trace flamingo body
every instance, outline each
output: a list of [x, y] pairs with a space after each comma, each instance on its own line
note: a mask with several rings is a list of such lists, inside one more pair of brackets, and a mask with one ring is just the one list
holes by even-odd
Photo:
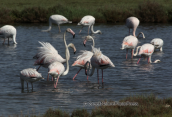
[[153, 39], [150, 43], [155, 46], [155, 49], [160, 49], [160, 51], [162, 51], [163, 41], [163, 40], [159, 38], [154, 38], [156, 39]]
[[6, 25], [0, 28], [0, 36], [4, 38], [4, 40], [3, 45], [5, 41], [5, 38], [8, 38], [8, 45], [9, 43], [9, 39], [10, 37], [13, 38], [13, 43], [16, 44], [17, 44], [16, 39], [16, 35], [17, 33], [16, 28], [10, 25]]

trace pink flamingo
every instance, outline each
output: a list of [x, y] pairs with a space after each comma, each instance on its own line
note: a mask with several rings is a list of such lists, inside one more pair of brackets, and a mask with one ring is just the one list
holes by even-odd
[[78, 25], [82, 25], [82, 27], [79, 33], [81, 33], [82, 30], [84, 26], [89, 26], [88, 29], [88, 33], [89, 35], [89, 30], [91, 26], [91, 32], [94, 34], [102, 34], [100, 30], [97, 30], [96, 33], [93, 29], [93, 25], [95, 24], [95, 18], [93, 16], [89, 15], [85, 16], [84, 16], [78, 24]]
[[[93, 54], [93, 55], [90, 61], [91, 61], [92, 70], [90, 74], [89, 75], [90, 63], [89, 61], [86, 62], [85, 67], [86, 67], [88, 72], [87, 75], [92, 76], [96, 67], [97, 71], [98, 82], [99, 84], [99, 69], [101, 69], [102, 71], [102, 82], [103, 84], [103, 69], [105, 69], [109, 67], [115, 67], [115, 66], [107, 56], [103, 55], [101, 51], [100, 52], [100, 47], [99, 49], [95, 48], [92, 46]], [[88, 66], [89, 63], [89, 68]]]
[[158, 38], [154, 38], [150, 43], [155, 46], [155, 49], [160, 49], [160, 51], [162, 51], [163, 41], [162, 39]]
[[[91, 57], [93, 56], [93, 52], [92, 51], [88, 51], [84, 50], [86, 51], [80, 51], [83, 53], [78, 56], [76, 61], [74, 61], [74, 64], [73, 62], [72, 66], [76, 66], [81, 68], [79, 70], [73, 78], [73, 80], [74, 80], [80, 71], [81, 69], [85, 69], [85, 64], [88, 60], [90, 62]], [[89, 35], [87, 36], [86, 37], [83, 43], [84, 45], [85, 47], [85, 45], [88, 40], [92, 40], [93, 42], [93, 48], [95, 46], [94, 39], [90, 36]], [[88, 81], [88, 77], [87, 75], [87, 79]]]
[[52, 23], [57, 24], [59, 28], [59, 32], [61, 32], [60, 28], [60, 24], [67, 23], [72, 23], [72, 21], [67, 21], [69, 20], [65, 17], [61, 15], [51, 15], [49, 18], [49, 28], [46, 30], [41, 30], [44, 31], [50, 31], [52, 26]]
[[138, 43], [138, 39], [134, 36], [130, 35], [130, 36], [125, 37], [122, 44], [122, 48], [120, 49], [124, 50], [122, 49], [126, 49], [126, 60], [128, 55], [128, 50], [131, 49], [131, 58], [133, 58], [133, 56], [136, 56], [138, 52], [138, 49], [142, 46], [138, 46], [136, 50], [136, 52], [134, 55], [134, 50], [136, 47]]
[[68, 57], [70, 53], [67, 52], [69, 52], [68, 47], [66, 43], [65, 37], [65, 33], [64, 36], [64, 42], [66, 50], [65, 52], [66, 58], [66, 64], [67, 66], [66, 71], [64, 65], [60, 62], [57, 61], [52, 63], [48, 66], [49, 72], [48, 73], [55, 79], [57, 79], [56, 82], [54, 80], [54, 88], [56, 88], [60, 75], [61, 76], [67, 75], [69, 71], [69, 61], [68, 63], [69, 58], [68, 60], [69, 57]]
[[16, 36], [17, 32], [15, 27], [10, 25], [6, 25], [0, 28], [0, 37], [4, 37], [4, 40], [3, 45], [5, 43], [5, 39], [8, 38], [8, 46], [9, 44], [9, 38], [12, 37], [13, 39], [13, 43], [16, 44], [17, 44], [16, 40]]
[[[148, 60], [148, 63], [152, 63], [152, 61], [151, 60], [151, 55], [153, 54], [154, 50], [154, 46], [153, 45], [148, 43], [149, 44], [145, 44], [141, 46], [139, 53], [140, 56], [141, 54], [141, 56], [137, 63], [138, 64], [141, 58], [141, 57], [145, 57], [146, 58], [147, 56]], [[160, 62], [160, 60], [155, 60], [153, 63], [155, 63]]]
[[[64, 59], [59, 55], [57, 50], [49, 43], [48, 42], [44, 43], [45, 42], [38, 42], [43, 46], [38, 48], [38, 53], [32, 58], [36, 58], [37, 59], [34, 64], [35, 65], [40, 65], [37, 70], [40, 70], [38, 69], [42, 66], [46, 68], [48, 68], [48, 66], [52, 63], [56, 61], [58, 61], [62, 63], [65, 63], [66, 61], [66, 59]], [[66, 32], [68, 32], [72, 34], [72, 35], [76, 35], [75, 34], [69, 27], [65, 32], [64, 34], [66, 35]], [[71, 43], [67, 46], [73, 48], [75, 54], [76, 51], [76, 49], [74, 45], [74, 44]], [[67, 53], [69, 58], [68, 59], [70, 58], [69, 50]], [[47, 79], [48, 81], [49, 77], [47, 77]], [[47, 75], [49, 76], [49, 74]]]
[[28, 83], [29, 81], [30, 82], [32, 86], [32, 91], [33, 89], [33, 84], [31, 83], [38, 81], [42, 79], [44, 79], [41, 74], [36, 71], [36, 69], [30, 68], [26, 68], [28, 69], [23, 69], [25, 70], [20, 71], [20, 77], [22, 89], [24, 89], [24, 81], [26, 81], [27, 83], [27, 90], [28, 88]]
[[[126, 19], [126, 25], [129, 29], [129, 36], [130, 34], [130, 29], [134, 30], [133, 31], [133, 36], [135, 36], [136, 37], [135, 33], [140, 21], [139, 20], [138, 18], [134, 17], [130, 17]], [[143, 32], [142, 32], [140, 32], [137, 36], [137, 39], [141, 33], [144, 39], [145, 37]]]

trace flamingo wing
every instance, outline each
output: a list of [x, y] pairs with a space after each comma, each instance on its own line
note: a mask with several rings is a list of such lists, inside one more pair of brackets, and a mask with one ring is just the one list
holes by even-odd
[[35, 70], [37, 69], [29, 68], [27, 69], [25, 69], [20, 72], [23, 76], [33, 78], [38, 78], [43, 76]]

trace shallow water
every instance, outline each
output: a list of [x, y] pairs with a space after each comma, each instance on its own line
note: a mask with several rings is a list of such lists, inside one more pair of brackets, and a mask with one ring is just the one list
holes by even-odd
[[[17, 45], [13, 45], [11, 40], [10, 42], [10, 46], [7, 45], [7, 39], [5, 45], [0, 45], [0, 54], [1, 58], [0, 65], [1, 76], [0, 81], [0, 100], [1, 106], [0, 104], [1, 115], [33, 114], [44, 114], [48, 108], [58, 108], [71, 113], [73, 109], [80, 108], [87, 108], [90, 112], [93, 106], [84, 106], [83, 103], [92, 102], [98, 102], [103, 100], [112, 101], [117, 101], [131, 95], [146, 94], [154, 94], [160, 98], [166, 98], [172, 96], [171, 92], [172, 88], [171, 68], [172, 58], [170, 55], [172, 51], [171, 42], [172, 44], [171, 34], [172, 26], [169, 24], [143, 24], [139, 26], [136, 32], [144, 32], [146, 39], [139, 38], [139, 45], [150, 42], [154, 38], [162, 38], [164, 41], [163, 52], [156, 51], [152, 56], [152, 61], [159, 58], [162, 62], [155, 64], [147, 64], [147, 62], [142, 59], [138, 65], [136, 64], [140, 56], [138, 56], [131, 60], [131, 56], [129, 53], [127, 61], [125, 57], [126, 50], [120, 50], [122, 41], [127, 34], [128, 36], [128, 28], [123, 24], [113, 25], [115, 24], [96, 24], [94, 27], [95, 30], [101, 30], [103, 34], [102, 35], [96, 34], [92, 35], [95, 40], [95, 47], [100, 47], [102, 53], [109, 57], [116, 67], [104, 70], [104, 84], [98, 84], [97, 79], [97, 71], [95, 71], [94, 75], [87, 80], [83, 70], [77, 75], [75, 82], [72, 79], [79, 69], [78, 67], [72, 67], [71, 65], [79, 54], [79, 50], [91, 50], [92, 41], [86, 43], [86, 47], [83, 46], [83, 40], [87, 34], [87, 27], [84, 27], [82, 33], [78, 34], [81, 27], [74, 24], [69, 24], [61, 25], [61, 30], [63, 32], [69, 27], [77, 34], [73, 40], [71, 33], [66, 35], [67, 43], [74, 43], [78, 53], [74, 55], [71, 48], [70, 70], [68, 75], [60, 77], [57, 87], [58, 88], [54, 90], [52, 81], [46, 81], [47, 73], [47, 69], [42, 67], [38, 70], [44, 76], [45, 80], [39, 81], [34, 83], [34, 89], [32, 93], [30, 83], [28, 91], [25, 86], [24, 92], [21, 91], [21, 87], [19, 75], [21, 70], [28, 68], [36, 68], [39, 66], [33, 66], [34, 62], [32, 58], [37, 53], [37, 47], [40, 47], [39, 41], [49, 42], [57, 49], [59, 54], [65, 57], [65, 49], [63, 41], [63, 33], [62, 33], [58, 33], [58, 26], [53, 25], [51, 32], [42, 32], [40, 31], [48, 28], [48, 24], [15, 24], [17, 31]], [[99, 75], [101, 79], [101, 70], [99, 70]]]

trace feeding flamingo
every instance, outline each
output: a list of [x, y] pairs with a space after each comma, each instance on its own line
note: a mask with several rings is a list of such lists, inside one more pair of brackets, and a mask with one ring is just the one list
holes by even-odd
[[154, 38], [150, 43], [155, 46], [155, 49], [160, 49], [160, 51], [162, 51], [163, 41], [162, 39], [158, 38]]
[[30, 68], [26, 68], [28, 69], [23, 69], [25, 70], [20, 71], [20, 77], [22, 89], [24, 89], [24, 81], [26, 81], [27, 83], [27, 90], [28, 88], [28, 83], [29, 81], [30, 82], [32, 86], [32, 91], [33, 89], [33, 84], [31, 83], [38, 81], [42, 79], [44, 79], [41, 74], [36, 71], [36, 69]]
[[145, 44], [141, 46], [139, 53], [140, 56], [141, 54], [141, 56], [137, 63], [138, 64], [141, 58], [141, 57], [145, 57], [146, 58], [147, 56], [148, 60], [148, 63], [155, 63], [160, 62], [160, 60], [156, 60], [153, 62], [151, 60], [151, 55], [153, 54], [154, 50], [154, 46], [153, 45], [148, 43], [149, 44]]
[[[135, 36], [136, 37], [135, 33], [140, 21], [139, 20], [138, 18], [134, 17], [130, 17], [126, 19], [126, 25], [129, 29], [129, 36], [130, 34], [130, 29], [134, 30], [133, 31], [133, 36]], [[145, 37], [143, 32], [142, 32], [140, 32], [137, 36], [137, 39], [141, 33], [144, 39]]]
[[101, 32], [102, 31], [98, 30], [96, 32], [93, 30], [93, 26], [95, 23], [95, 18], [93, 16], [89, 15], [85, 16], [84, 16], [78, 24], [78, 25], [82, 25], [82, 27], [79, 33], [81, 33], [82, 30], [84, 26], [88, 26], [88, 33], [89, 35], [89, 30], [91, 26], [91, 32], [94, 34], [101, 34]]
[[[109, 67], [115, 67], [115, 66], [107, 56], [103, 55], [101, 51], [100, 52], [100, 47], [99, 49], [95, 48], [92, 46], [93, 53], [93, 57], [92, 55], [90, 62], [91, 61], [92, 70], [90, 74], [89, 73], [90, 67], [90, 63], [88, 60], [85, 65], [85, 66], [87, 70], [88, 73], [87, 74], [88, 76], [92, 76], [96, 67], [97, 71], [98, 82], [99, 84], [99, 69], [101, 69], [102, 71], [102, 82], [103, 84], [103, 69], [105, 69]], [[88, 66], [89, 63], [89, 68]]]
[[16, 36], [17, 32], [15, 27], [10, 25], [6, 25], [0, 28], [0, 37], [3, 37], [4, 39], [3, 45], [5, 43], [5, 39], [8, 38], [8, 46], [9, 44], [9, 38], [12, 37], [13, 39], [13, 43], [16, 44], [17, 44], [16, 40]]
[[136, 47], [138, 43], [138, 39], [134, 36], [130, 35], [130, 36], [125, 37], [122, 44], [122, 48], [120, 49], [124, 50], [122, 49], [126, 49], [126, 60], [128, 55], [128, 50], [131, 49], [131, 58], [133, 58], [133, 56], [136, 56], [138, 52], [138, 49], [142, 46], [138, 46], [136, 50], [136, 52], [134, 55], [134, 50]]
[[[66, 61], [66, 59], [63, 59], [58, 53], [58, 52], [50, 43], [46, 42], [47, 43], [43, 42], [38, 42], [43, 46], [38, 48], [38, 53], [32, 58], [36, 58], [37, 59], [34, 64], [35, 65], [40, 65], [38, 69], [37, 69], [38, 71], [41, 66], [42, 66], [46, 68], [48, 68], [49, 65], [53, 62], [58, 61], [62, 63], [65, 63]], [[67, 31], [68, 32], [72, 34], [74, 38], [75, 33], [69, 28], [65, 31], [65, 35]], [[67, 46], [73, 48], [74, 52], [75, 55], [76, 50], [75, 46], [73, 46], [75, 45], [71, 43]], [[70, 55], [68, 50], [67, 53], [69, 58], [68, 59], [70, 58]], [[48, 76], [47, 79], [48, 81]]]
[[[74, 80], [76, 76], [77, 76], [81, 69], [85, 69], [85, 64], [88, 60], [90, 62], [91, 57], [93, 56], [93, 52], [92, 51], [88, 51], [84, 50], [85, 51], [80, 51], [83, 53], [81, 54], [77, 57], [77, 59], [72, 65], [72, 66], [76, 66], [81, 68], [79, 70], [73, 78], [73, 80]], [[91, 40], [93, 41], [93, 48], [95, 46], [94, 39], [90, 36], [89, 35], [87, 36], [86, 37], [83, 43], [85, 47], [86, 41]], [[88, 81], [88, 76], [87, 79]]]
[[61, 32], [60, 28], [60, 24], [67, 23], [72, 23], [72, 21], [67, 21], [69, 20], [65, 17], [61, 15], [51, 15], [49, 18], [49, 28], [46, 30], [41, 30], [44, 31], [50, 31], [52, 26], [52, 23], [57, 24], [59, 29], [59, 32]]
[[67, 66], [66, 71], [64, 65], [60, 62], [57, 61], [52, 63], [48, 66], [49, 72], [48, 73], [55, 79], [57, 79], [56, 82], [54, 80], [54, 88], [56, 88], [60, 75], [61, 76], [67, 75], [69, 71], [69, 61], [68, 63], [69, 58], [68, 60], [69, 57], [68, 57], [70, 53], [67, 52], [69, 52], [68, 47], [66, 43], [65, 37], [66, 31], [64, 34], [64, 42], [66, 50], [65, 52], [66, 58], [66, 64]]

